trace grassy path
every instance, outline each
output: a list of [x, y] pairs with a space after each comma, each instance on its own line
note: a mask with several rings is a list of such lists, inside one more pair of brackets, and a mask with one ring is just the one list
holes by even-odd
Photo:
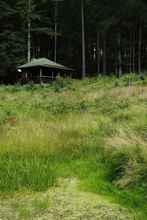
[[19, 194], [15, 195], [12, 199], [7, 200], [3, 200], [0, 204], [0, 219], [5, 220], [21, 220], [19, 219], [28, 220], [111, 220], [131, 220], [136, 219], [130, 214], [129, 214], [127, 210], [118, 205], [110, 203], [105, 199], [101, 196], [92, 193], [80, 192], [78, 189], [78, 181], [74, 178], [69, 179], [60, 179], [56, 187], [50, 188], [48, 192], [32, 194], [25, 195]]

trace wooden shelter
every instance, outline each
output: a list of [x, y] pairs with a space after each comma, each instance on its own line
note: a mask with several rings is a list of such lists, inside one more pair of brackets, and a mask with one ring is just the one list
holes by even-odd
[[57, 63], [45, 58], [41, 58], [37, 59], [34, 59], [30, 62], [20, 66], [19, 65], [17, 69], [19, 73], [20, 78], [19, 76], [21, 82], [25, 82], [32, 81], [36, 83], [48, 82], [48, 81], [56, 79], [57, 76], [68, 77], [66, 76], [72, 77], [73, 72], [74, 70], [58, 63]]

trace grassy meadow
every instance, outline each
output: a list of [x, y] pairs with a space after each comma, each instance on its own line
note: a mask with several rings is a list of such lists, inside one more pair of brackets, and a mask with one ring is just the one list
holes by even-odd
[[86, 192], [91, 192], [102, 196], [111, 203], [119, 204], [122, 207], [127, 208], [128, 212], [133, 213], [132, 219], [143, 220], [147, 219], [147, 115], [147, 78], [141, 81], [140, 77], [132, 74], [123, 76], [119, 79], [113, 76], [109, 77], [101, 77], [90, 79], [81, 80], [60, 79], [48, 85], [35, 85], [31, 84], [22, 86], [21, 85], [9, 86], [0, 85], [0, 198], [2, 200], [19, 192], [23, 193], [34, 192], [44, 192], [56, 185], [59, 178], [75, 178], [79, 180], [79, 190]]

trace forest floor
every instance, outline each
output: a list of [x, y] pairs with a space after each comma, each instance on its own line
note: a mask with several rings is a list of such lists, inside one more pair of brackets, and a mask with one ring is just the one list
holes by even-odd
[[106, 77], [108, 76], [82, 80], [60, 79], [48, 85], [33, 85], [35, 84], [9, 86], [1, 85], [0, 88], [0, 220], [34, 220], [59, 220], [83, 220], [87, 219], [96, 220], [122, 220], [147, 220], [147, 111], [147, 77], [141, 80], [139, 76], [130, 74], [123, 76], [119, 79], [114, 76]]

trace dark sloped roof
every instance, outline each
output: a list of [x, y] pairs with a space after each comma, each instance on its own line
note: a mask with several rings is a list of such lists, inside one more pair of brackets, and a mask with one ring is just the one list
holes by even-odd
[[72, 71], [73, 69], [67, 67], [52, 61], [46, 58], [40, 58], [38, 59], [34, 59], [30, 62], [20, 66], [18, 66], [18, 69], [32, 68], [35, 67], [44, 67], [57, 69], [64, 70], [70, 70]]

